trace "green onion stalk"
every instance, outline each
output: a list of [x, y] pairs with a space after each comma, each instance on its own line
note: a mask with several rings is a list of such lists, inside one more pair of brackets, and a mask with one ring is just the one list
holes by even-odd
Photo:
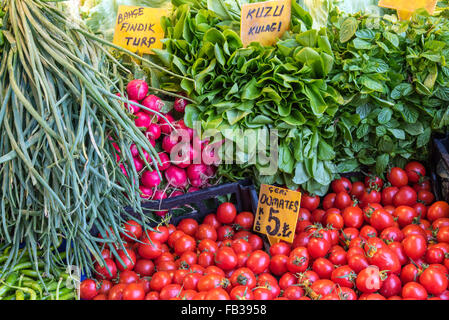
[[[112, 56], [110, 49], [129, 55], [150, 67], [177, 76], [150, 61], [112, 44], [93, 34], [79, 21], [74, 21], [50, 2], [37, 0], [4, 0], [1, 6], [4, 13], [2, 32], [5, 41], [0, 63], [0, 247], [11, 246], [0, 268], [0, 279], [5, 279], [21, 258], [20, 244], [24, 245], [31, 261], [30, 269], [38, 271], [41, 264], [49, 275], [68, 265], [80, 267], [90, 277], [93, 271], [93, 265], [97, 260], [102, 266], [101, 250], [107, 246], [116, 257], [118, 250], [124, 247], [119, 235], [124, 229], [124, 222], [130, 219], [136, 220], [149, 230], [151, 219], [144, 214], [141, 208], [137, 174], [129, 147], [133, 142], [138, 146], [140, 154], [147, 150], [151, 159], [145, 163], [149, 170], [159, 170], [155, 164], [161, 161], [156, 152], [141, 130], [137, 128], [125, 107], [123, 74], [131, 73]], [[64, 257], [56, 250], [61, 240], [65, 239]], [[123, 211], [125, 206], [131, 206], [137, 214], [132, 216]], [[90, 234], [93, 228], [99, 229], [99, 234]]]

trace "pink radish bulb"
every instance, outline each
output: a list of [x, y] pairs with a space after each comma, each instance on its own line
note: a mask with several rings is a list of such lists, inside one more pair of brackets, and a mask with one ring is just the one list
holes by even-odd
[[119, 93], [115, 93], [116, 96], [121, 97], [122, 96], [121, 93], [117, 92]]
[[141, 171], [143, 168], [144, 167], [144, 163], [141, 159], [137, 158], [133, 158], [134, 165], [136, 169], [137, 172]]
[[161, 180], [156, 170], [150, 171], [146, 170], [148, 171], [144, 171], [144, 172], [142, 175], [141, 181], [143, 185], [149, 188], [157, 187], [161, 182]]
[[[160, 98], [154, 95], [148, 95], [142, 102], [141, 104], [146, 107], [157, 112], [160, 112], [161, 109], [164, 104]], [[148, 110], [143, 109], [145, 110], [144, 111], [151, 115], [155, 114], [154, 113]]]
[[172, 154], [171, 160], [173, 164], [174, 164], [180, 168], [187, 168], [191, 163], [190, 156], [191, 150], [191, 146], [186, 144], [183, 144], [179, 149], [178, 153], [174, 155]]
[[155, 211], [155, 214], [158, 216], [163, 217], [169, 212], [166, 210], [164, 211]]
[[141, 185], [140, 187], [139, 185], [139, 189], [141, 193], [141, 198], [145, 198], [146, 199], [150, 198], [153, 194], [153, 189], [151, 188], [146, 187]]
[[201, 190], [197, 187], [195, 187], [191, 186], [188, 190], [187, 192], [189, 193], [198, 191]]
[[184, 195], [184, 193], [180, 190], [176, 190], [174, 191], [170, 194], [170, 198], [176, 197], [177, 196]]
[[216, 170], [217, 168], [216, 167], [212, 165], [208, 165], [206, 171], [206, 176], [209, 178], [215, 176]]
[[163, 190], [157, 190], [154, 192], [153, 199], [154, 200], [159, 200], [166, 199], [168, 197], [166, 192]]
[[188, 103], [188, 101], [182, 98], [176, 98], [174, 102], [174, 108], [177, 112], [184, 113], [186, 107]]
[[165, 135], [162, 141], [162, 148], [165, 152], [170, 153], [171, 153], [172, 149], [177, 145], [179, 141], [179, 137], [178, 137], [171, 135]]
[[155, 148], [156, 142], [156, 141], [152, 139], [149, 139], [149, 141], [153, 148], [154, 146]]
[[142, 112], [139, 112], [135, 114], [137, 118], [134, 120], [137, 127], [143, 127], [146, 129], [150, 126], [151, 122], [151, 120], [150, 116], [146, 113]]
[[131, 154], [133, 158], [134, 156], [134, 158], [139, 156], [139, 152], [137, 146], [134, 144], [132, 144], [130, 148]]
[[127, 171], [126, 170], [123, 164], [120, 164], [119, 166], [123, 174], [127, 177], [128, 177]]
[[161, 130], [158, 124], [152, 123], [151, 123], [147, 129], [145, 133], [145, 134], [148, 139], [157, 140], [161, 135]]
[[158, 167], [158, 168], [160, 171], [164, 171], [169, 168], [170, 164], [170, 160], [168, 155], [167, 154], [163, 152], [159, 152], [158, 154], [161, 162], [163, 164], [158, 164], [160, 163], [156, 160]]
[[172, 165], [166, 170], [165, 171], [165, 176], [169, 184], [170, 185], [176, 188], [183, 188], [187, 186], [187, 176], [185, 170]]
[[135, 80], [130, 81], [127, 86], [126, 89], [128, 96], [129, 99], [132, 100], [140, 101], [140, 100], [144, 99], [148, 92], [148, 87], [147, 83], [143, 80], [137, 79], [133, 79]]
[[119, 163], [121, 159], [120, 155], [116, 153], [115, 156], [116, 154], [116, 162]]
[[166, 113], [168, 114], [164, 114], [164, 115], [168, 121], [168, 122], [166, 120], [162, 118], [158, 121], [160, 124], [161, 132], [166, 134], [170, 134], [173, 130], [171, 126], [167, 123], [170, 123], [172, 124], [172, 126], [175, 121], [173, 117], [170, 113]]
[[194, 187], [196, 187], [200, 188], [204, 186], [207, 182], [207, 179], [205, 178], [203, 179], [200, 178], [196, 179], [191, 179], [189, 180], [191, 185]]
[[194, 134], [194, 133], [193, 129], [186, 126], [184, 121], [185, 120], [181, 119], [177, 121], [175, 125], [176, 128], [182, 129], [187, 131], [189, 135], [190, 141], [192, 141]]
[[138, 101], [132, 100], [130, 100], [130, 103], [125, 103], [125, 106], [130, 113], [135, 114], [139, 112], [141, 108], [137, 105], [134, 103], [138, 103]]
[[114, 142], [112, 144], [115, 150], [119, 152], [120, 152], [120, 149], [118, 145]]
[[203, 179], [207, 177], [207, 166], [204, 164], [191, 164], [187, 169], [187, 176], [191, 182], [191, 180], [199, 179]]

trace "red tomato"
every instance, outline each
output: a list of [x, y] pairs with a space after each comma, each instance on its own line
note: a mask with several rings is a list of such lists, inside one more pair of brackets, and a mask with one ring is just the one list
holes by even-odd
[[145, 292], [143, 287], [141, 284], [135, 283], [130, 283], [132, 284], [128, 284], [123, 290], [123, 293], [122, 300], [144, 300], [145, 296]]
[[446, 226], [439, 228], [437, 232], [437, 236], [436, 237], [438, 242], [449, 243], [449, 226]]
[[166, 242], [168, 240], [169, 234], [170, 236], [169, 229], [165, 226], [159, 226], [155, 228], [154, 231], [148, 232], [148, 234], [149, 238], [153, 241], [159, 241], [161, 244]]
[[237, 265], [237, 256], [232, 248], [228, 247], [222, 247], [217, 251], [215, 259], [215, 264], [220, 268], [226, 271], [234, 269]]
[[310, 211], [317, 209], [320, 203], [320, 197], [316, 195], [315, 196], [311, 196], [309, 193], [305, 192], [303, 192], [301, 196], [301, 200], [300, 205], [301, 208], [304, 208]]
[[153, 291], [151, 291], [147, 293], [145, 297], [145, 300], [159, 300], [159, 292]]
[[355, 196], [357, 199], [361, 199], [362, 196], [365, 191], [365, 187], [364, 183], [360, 181], [357, 181], [352, 184], [352, 188], [351, 193], [350, 191], [351, 196]]
[[388, 298], [399, 295], [401, 293], [402, 285], [401, 279], [396, 275], [394, 274], [390, 274], [387, 278], [387, 279], [383, 281], [381, 289], [380, 288], [379, 293], [383, 295], [384, 297]]
[[334, 251], [331, 251], [331, 252], [328, 259], [329, 259], [330, 262], [335, 265], [343, 265], [347, 264], [347, 255], [346, 251], [342, 250], [338, 250]]
[[246, 267], [242, 267], [235, 270], [235, 271], [229, 279], [231, 283], [234, 287], [239, 285], [248, 287], [249, 289], [253, 289], [256, 285], [257, 281], [255, 276], [252, 270]]
[[182, 231], [180, 230], [176, 230], [170, 234], [168, 239], [167, 242], [170, 248], [173, 248], [176, 241], [180, 238], [186, 234]]
[[122, 283], [123, 284], [118, 284], [112, 287], [109, 291], [108, 296], [108, 300], [122, 300], [123, 296], [123, 292], [127, 285]]
[[269, 267], [271, 272], [272, 273], [277, 276], [280, 276], [286, 272], [287, 272], [287, 262], [289, 258], [287, 255], [280, 254], [272, 256]]
[[111, 280], [115, 278], [117, 274], [117, 267], [115, 263], [112, 259], [104, 259], [105, 264], [102, 268], [99, 263], [95, 263], [94, 267], [96, 271], [101, 279]]
[[360, 234], [359, 232], [360, 237], [366, 239], [374, 237], [377, 237], [378, 234], [376, 229], [373, 227], [368, 225], [364, 225], [360, 230]]
[[311, 257], [315, 259], [320, 257], [324, 257], [329, 251], [331, 247], [331, 245], [329, 241], [323, 238], [312, 237], [309, 241], [307, 245], [307, 248], [309, 253]]
[[336, 194], [335, 201], [334, 203], [335, 207], [341, 210], [342, 210], [347, 207], [351, 206], [353, 201], [352, 201], [351, 197], [348, 192], [343, 191]]
[[175, 241], [174, 246], [174, 250], [177, 255], [181, 255], [183, 253], [187, 251], [195, 251], [196, 247], [196, 243], [194, 238], [186, 234], [185, 234]]
[[209, 291], [208, 290], [204, 300], [230, 300], [229, 294], [223, 289], [221, 288], [214, 288]]
[[364, 207], [368, 205], [369, 204], [378, 204], [380, 203], [382, 198], [381, 193], [375, 189], [367, 189], [363, 194], [360, 200], [361, 204], [360, 202], [361, 207]]
[[103, 294], [99, 294], [92, 299], [93, 300], [108, 300], [107, 295]]
[[[159, 271], [155, 273], [154, 273], [150, 281], [150, 286], [151, 290], [160, 292], [161, 290], [172, 282], [172, 279], [170, 275], [167, 271]], [[183, 289], [188, 289], [185, 285]]]
[[325, 210], [320, 209], [316, 209], [311, 213], [312, 217], [311, 216], [311, 221], [317, 223], [321, 223], [324, 216], [325, 216], [326, 212]]
[[82, 281], [79, 288], [80, 292], [80, 297], [81, 299], [90, 300], [92, 299], [100, 293], [97, 289], [97, 285], [95, 281], [91, 279], [87, 279], [83, 281]]
[[320, 279], [315, 281], [314, 281], [310, 287], [315, 295], [319, 295], [324, 296], [331, 293], [331, 292], [335, 290], [336, 286], [336, 284], [330, 280], [326, 279]]
[[234, 223], [234, 227], [238, 230], [240, 229], [251, 230], [253, 226], [254, 221], [254, 217], [253, 213], [244, 211], [245, 212], [240, 212], [235, 218]]
[[312, 267], [313, 271], [317, 273], [321, 280], [322, 279], [330, 279], [333, 272], [335, 268], [333, 264], [328, 259], [324, 258], [318, 258], [313, 262]]
[[404, 248], [404, 252], [406, 253], [408, 257], [414, 260], [421, 258], [425, 253], [427, 248], [426, 244], [426, 240], [423, 236], [419, 235], [408, 235], [402, 242]]
[[185, 269], [179, 269], [174, 272], [172, 283], [178, 284], [182, 285], [185, 278], [190, 272], [189, 270]]
[[231, 300], [254, 300], [254, 296], [252, 290], [248, 287], [243, 285], [240, 285], [233, 287], [230, 293], [230, 296]]
[[413, 186], [412, 186], [415, 191], [418, 192], [422, 190], [432, 191], [431, 190], [432, 188], [430, 180], [427, 179], [420, 182], [413, 184]]
[[373, 293], [377, 291], [381, 288], [382, 284], [382, 281], [380, 275], [379, 269], [374, 267], [367, 267], [359, 272], [357, 276], [356, 283], [357, 288], [362, 292], [365, 293]]
[[207, 224], [212, 226], [216, 229], [222, 225], [221, 222], [218, 221], [216, 214], [209, 214], [204, 218], [203, 223], [203, 224]]
[[394, 216], [397, 217], [397, 223], [398, 221], [400, 227], [402, 228], [412, 223], [415, 218], [418, 217], [418, 214], [412, 207], [403, 205], [404, 206], [399, 206], [395, 209]]
[[179, 223], [177, 227], [177, 229], [182, 231], [186, 234], [194, 237], [198, 229], [198, 222], [195, 220], [191, 218], [183, 218]]
[[365, 256], [361, 254], [355, 254], [349, 257], [348, 258], [348, 266], [352, 269], [357, 273], [361, 272], [363, 270], [369, 266], [369, 264]]
[[399, 190], [399, 188], [395, 186], [390, 186], [392, 187], [388, 187], [382, 190], [382, 203], [384, 206], [391, 205], [393, 204], [393, 200], [395, 195], [396, 195]]
[[205, 252], [216, 253], [218, 249], [218, 246], [216, 242], [210, 239], [204, 239], [200, 241], [198, 245], [198, 250], [201, 252]]
[[344, 177], [339, 178], [341, 179], [337, 179], [333, 181], [332, 180], [331, 187], [334, 193], [344, 192], [351, 193], [352, 189], [352, 184], [350, 180]]
[[439, 270], [435, 268], [428, 268], [423, 271], [419, 277], [419, 283], [425, 288], [427, 292], [433, 295], [437, 296], [443, 293], [448, 287], [448, 280], [446, 274]]
[[420, 190], [417, 194], [417, 201], [422, 203], [426, 205], [427, 206], [431, 205], [434, 202], [435, 198], [435, 197], [432, 192], [424, 190]]
[[301, 208], [299, 209], [298, 218], [297, 222], [306, 221], [310, 221], [312, 218], [311, 211], [305, 208]]
[[121, 272], [119, 276], [119, 283], [121, 283], [128, 284], [137, 282], [139, 279], [139, 278], [138, 274], [133, 271], [128, 270], [124, 270], [126, 271]]
[[125, 222], [124, 227], [125, 231], [121, 234], [122, 238], [126, 241], [134, 242], [135, 240], [140, 238], [142, 235], [142, 228], [139, 223], [133, 220], [128, 220], [130, 221]]
[[392, 167], [387, 176], [388, 181], [390, 182], [392, 186], [400, 188], [400, 187], [408, 185], [408, 177], [406, 172], [402, 169], [398, 167]]
[[444, 251], [441, 249], [437, 247], [432, 247], [428, 249], [426, 253], [426, 262], [429, 264], [439, 264], [443, 263], [445, 256]]
[[440, 218], [449, 218], [449, 204], [446, 202], [442, 201], [438, 201], [434, 203], [428, 208], [427, 215], [427, 217], [430, 222], [432, 222]]
[[417, 199], [417, 195], [416, 191], [412, 188], [408, 186], [404, 186], [399, 189], [399, 190], [394, 197], [393, 202], [393, 204], [397, 207], [403, 205], [408, 206], [412, 206], [416, 204]]
[[253, 292], [254, 300], [272, 300], [273, 298], [271, 291], [269, 289], [262, 287], [258, 288], [256, 288]]
[[262, 238], [255, 234], [251, 234], [248, 238], [249, 243], [250, 243], [253, 250], [261, 250], [263, 247], [263, 242]]
[[214, 253], [209, 252], [205, 251], [206, 252], [202, 252], [198, 257], [198, 263], [200, 266], [205, 267], [205, 268], [214, 264]]
[[426, 174], [426, 171], [424, 166], [421, 163], [414, 161], [408, 163], [405, 167], [405, 171], [408, 177], [409, 182], [412, 183], [418, 183], [422, 177], [423, 178]]
[[428, 294], [425, 288], [420, 284], [416, 282], [408, 282], [403, 286], [402, 291], [402, 295], [403, 299], [410, 298], [416, 300], [423, 300], [427, 299]]
[[381, 232], [382, 231], [386, 228], [393, 226], [394, 222], [393, 216], [387, 212], [383, 209], [376, 209], [372, 214], [370, 218], [370, 223], [376, 230]]
[[250, 255], [247, 261], [247, 267], [252, 270], [255, 274], [259, 274], [263, 272], [267, 268], [268, 268], [270, 263], [270, 259], [269, 255], [265, 252], [261, 250], [254, 250]]
[[113, 285], [113, 283], [111, 281], [107, 280], [101, 280], [99, 283], [100, 289], [99, 287], [99, 291], [98, 289], [99, 294], [103, 294], [107, 296], [109, 292]]
[[355, 280], [357, 276], [353, 269], [346, 265], [343, 265], [333, 270], [330, 279], [335, 283], [343, 287], [353, 288], [355, 284]]
[[229, 281], [227, 279], [220, 275], [216, 274], [210, 274], [203, 276], [198, 282], [197, 287], [198, 291], [208, 291], [214, 288], [227, 286]]
[[387, 270], [389, 275], [391, 273], [395, 274], [399, 274], [401, 270], [401, 265], [400, 261], [398, 257], [394, 251], [387, 247], [379, 248], [374, 249], [368, 253], [368, 262], [372, 265], [376, 266], [381, 270]]
[[358, 206], [349, 206], [343, 210], [342, 216], [344, 221], [344, 225], [347, 227], [351, 228], [355, 228], [359, 229], [362, 225], [364, 221], [363, 212]]
[[[116, 259], [116, 263], [117, 267], [120, 271], [129, 270], [133, 270], [136, 263], [136, 255], [134, 251], [129, 249], [124, 249], [127, 251], [120, 250], [117, 252], [119, 257], [122, 261], [122, 262], [118, 259]], [[122, 264], [123, 261], [124, 264]]]
[[395, 242], [401, 242], [404, 238], [403, 232], [398, 228], [396, 227], [387, 227], [389, 228], [385, 228], [380, 235], [380, 238], [386, 242], [388, 241], [391, 242], [397, 241]]
[[388, 244], [388, 247], [395, 253], [398, 258], [400, 262], [401, 266], [406, 264], [409, 260], [405, 252], [401, 242], [392, 242]]
[[381, 190], [384, 184], [384, 182], [381, 178], [371, 174], [369, 174], [369, 175], [365, 177], [365, 187], [367, 188]]
[[183, 281], [183, 288], [186, 290], [197, 290], [197, 285], [199, 281], [199, 280], [204, 276], [198, 273], [190, 273], [186, 275]]
[[226, 202], [221, 204], [220, 205], [217, 209], [217, 214], [216, 212], [217, 220], [220, 222], [224, 224], [232, 224], [237, 214], [235, 206], [231, 203], [230, 202]]
[[162, 250], [161, 243], [158, 241], [152, 241], [148, 238], [144, 238], [140, 244], [139, 242], [138, 248], [138, 252], [141, 257], [148, 259], [154, 259], [158, 257], [162, 254]]
[[289, 272], [286, 272], [280, 277], [279, 282], [279, 287], [283, 290], [284, 290], [288, 287], [293, 285], [297, 283], [297, 279], [298, 280], [296, 276]]
[[272, 245], [269, 250], [270, 255], [272, 256], [280, 254], [289, 255], [291, 251], [291, 248], [289, 244], [285, 242], [282, 241]]
[[[327, 210], [333, 207], [334, 207], [335, 200], [336, 198], [336, 194], [334, 193], [328, 193], [323, 199], [322, 206], [324, 210]], [[320, 221], [316, 221], [314, 222], [318, 222]], [[312, 214], [313, 216], [313, 213]]]
[[[331, 226], [335, 229], [338, 230], [342, 229], [344, 226], [344, 220], [340, 213], [332, 213], [326, 216], [326, 225]], [[337, 233], [338, 235], [338, 232]]]

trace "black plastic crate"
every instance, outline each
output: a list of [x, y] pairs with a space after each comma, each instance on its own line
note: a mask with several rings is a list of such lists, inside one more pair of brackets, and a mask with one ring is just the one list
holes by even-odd
[[[258, 199], [258, 194], [251, 180], [243, 180], [233, 183], [228, 183], [215, 186], [171, 198], [155, 201], [146, 201], [141, 204], [144, 213], [150, 213], [156, 211], [168, 210], [172, 216], [170, 223], [177, 225], [183, 218], [192, 218], [200, 222], [207, 214], [214, 213], [220, 204], [220, 197], [230, 196], [229, 201], [235, 204], [237, 212], [245, 211], [249, 211], [255, 214], [257, 209]], [[138, 217], [131, 207], [124, 208], [129, 214]], [[156, 223], [150, 223], [150, 226], [154, 227]]]
[[449, 202], [449, 134], [446, 135], [434, 137], [433, 141], [432, 152], [431, 167], [432, 165], [431, 176], [433, 191], [437, 200]]

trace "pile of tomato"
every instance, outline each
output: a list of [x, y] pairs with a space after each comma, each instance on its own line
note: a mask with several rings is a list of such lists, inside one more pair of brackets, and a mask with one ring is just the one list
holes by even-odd
[[350, 300], [449, 299], [448, 280], [449, 258], [449, 205], [442, 201], [435, 202], [424, 166], [417, 162], [409, 162], [404, 169], [396, 167], [389, 170], [386, 180], [370, 175], [362, 181], [352, 182], [344, 177], [332, 182], [330, 193], [322, 198], [303, 192], [293, 244], [281, 242], [272, 245], [266, 253], [261, 236], [251, 232], [254, 220], [252, 212], [238, 212], [232, 203], [222, 203], [215, 213], [208, 214], [201, 224], [190, 218], [183, 219], [176, 227], [172, 224], [159, 226], [147, 235], [135, 221], [128, 221], [123, 239], [127, 240], [126, 251], [117, 251], [122, 263], [106, 249], [102, 252], [108, 268], [96, 264], [97, 278], [84, 280], [80, 287], [81, 298], [99, 300], [154, 300], [163, 299], [206, 300]]

